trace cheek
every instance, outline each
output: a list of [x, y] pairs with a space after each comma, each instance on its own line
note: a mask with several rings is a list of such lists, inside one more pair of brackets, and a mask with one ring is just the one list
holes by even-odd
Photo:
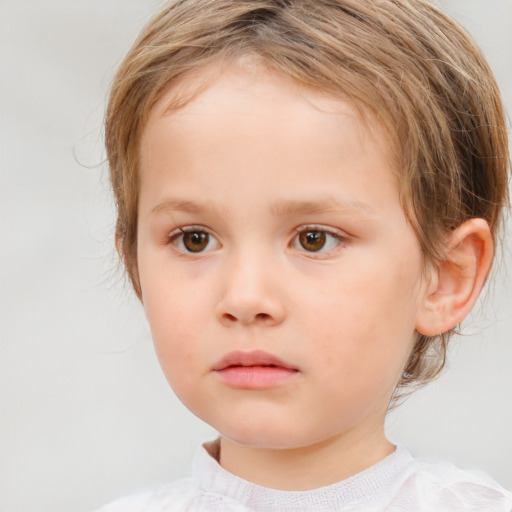
[[307, 324], [302, 327], [315, 334], [318, 350], [315, 356], [322, 359], [326, 369], [335, 373], [337, 367], [342, 366], [344, 372], [357, 380], [362, 374], [387, 377], [391, 374], [400, 373], [403, 362], [408, 356], [413, 341], [417, 299], [414, 290], [417, 279], [415, 272], [405, 272], [397, 263], [391, 272], [389, 265], [367, 265], [364, 272], [348, 272], [340, 275], [315, 293], [309, 302], [309, 315], [303, 313], [302, 317]]
[[158, 311], [148, 308], [146, 313], [150, 325], [155, 352], [164, 375], [170, 386], [178, 397], [185, 403], [194, 403], [198, 394], [197, 387], [198, 381], [197, 376], [206, 372], [201, 358], [197, 356], [203, 352], [203, 347], [198, 347], [195, 341], [197, 337], [193, 330], [195, 323], [186, 321], [188, 310], [176, 303], [170, 303], [168, 309]]
[[159, 344], [164, 340], [171, 344], [176, 339], [190, 338], [191, 334], [190, 330], [197, 324], [191, 320], [196, 312], [200, 310], [199, 302], [202, 298], [196, 289], [180, 277], [180, 273], [169, 267], [165, 251], [139, 251], [139, 270], [142, 293], [142, 300], [146, 315], [154, 337], [155, 343]]
[[204, 325], [204, 319], [199, 316], [201, 309], [200, 298], [192, 289], [188, 292], [177, 282], [168, 283], [155, 274], [141, 272], [144, 279], [141, 279], [143, 296], [143, 303], [147, 319], [150, 326], [155, 350], [162, 368], [169, 382], [177, 378], [181, 378], [187, 374], [186, 369], [191, 369], [195, 367], [197, 358], [197, 348], [194, 342], [198, 337], [198, 332]]

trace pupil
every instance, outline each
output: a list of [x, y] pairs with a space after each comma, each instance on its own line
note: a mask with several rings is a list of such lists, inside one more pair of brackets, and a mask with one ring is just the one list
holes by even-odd
[[185, 233], [183, 237], [183, 242], [188, 251], [195, 252], [199, 252], [203, 250], [208, 245], [209, 239], [209, 235], [206, 233], [197, 231], [199, 232], [193, 232]]
[[325, 232], [316, 230], [314, 231], [307, 231], [300, 234], [300, 242], [304, 249], [311, 251], [317, 251], [322, 249], [326, 242], [326, 236]]

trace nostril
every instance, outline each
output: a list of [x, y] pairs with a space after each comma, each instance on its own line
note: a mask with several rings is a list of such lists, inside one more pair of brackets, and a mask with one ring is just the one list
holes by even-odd
[[[266, 313], [258, 313], [253, 317], [253, 321], [260, 322], [266, 322], [273, 317]], [[228, 313], [224, 313], [222, 316], [224, 319], [230, 323], [234, 323], [239, 321], [238, 317], [232, 314]], [[239, 319], [243, 321], [242, 317]]]

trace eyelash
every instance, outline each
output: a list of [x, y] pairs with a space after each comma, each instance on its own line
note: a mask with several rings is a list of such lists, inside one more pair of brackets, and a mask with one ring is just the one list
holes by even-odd
[[[325, 226], [313, 225], [303, 225], [295, 229], [295, 235], [291, 243], [291, 246], [297, 245], [295, 248], [309, 255], [320, 255], [335, 250], [341, 244], [347, 241], [347, 237], [339, 232], [331, 229], [327, 229]], [[187, 226], [180, 227], [168, 234], [168, 243], [172, 244], [181, 252], [185, 254], [201, 254], [208, 251], [202, 249], [198, 251], [189, 251], [184, 245], [183, 237], [188, 234], [198, 233], [205, 234], [209, 237], [207, 245], [205, 249], [210, 245], [212, 238], [219, 245], [220, 245], [216, 238], [206, 229], [200, 226]], [[309, 251], [300, 243], [299, 239], [300, 235], [308, 232], [316, 232], [325, 234], [332, 239], [336, 240], [336, 247], [327, 250], [323, 250], [323, 246], [319, 251]], [[179, 243], [182, 247], [178, 247]], [[329, 243], [327, 240], [325, 243]]]

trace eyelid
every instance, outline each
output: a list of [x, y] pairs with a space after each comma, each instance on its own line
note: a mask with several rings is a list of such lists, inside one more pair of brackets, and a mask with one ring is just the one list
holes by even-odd
[[299, 234], [305, 231], [311, 230], [312, 231], [321, 231], [329, 234], [340, 240], [347, 240], [350, 238], [348, 234], [338, 229], [323, 225], [319, 224], [305, 224], [301, 225], [294, 229], [295, 233]]
[[210, 234], [211, 234], [210, 230], [203, 226], [199, 225], [182, 225], [184, 226], [179, 226], [174, 229], [167, 234], [169, 235], [167, 235], [169, 239], [173, 237], [174, 236], [186, 233], [195, 232], [204, 232]]

